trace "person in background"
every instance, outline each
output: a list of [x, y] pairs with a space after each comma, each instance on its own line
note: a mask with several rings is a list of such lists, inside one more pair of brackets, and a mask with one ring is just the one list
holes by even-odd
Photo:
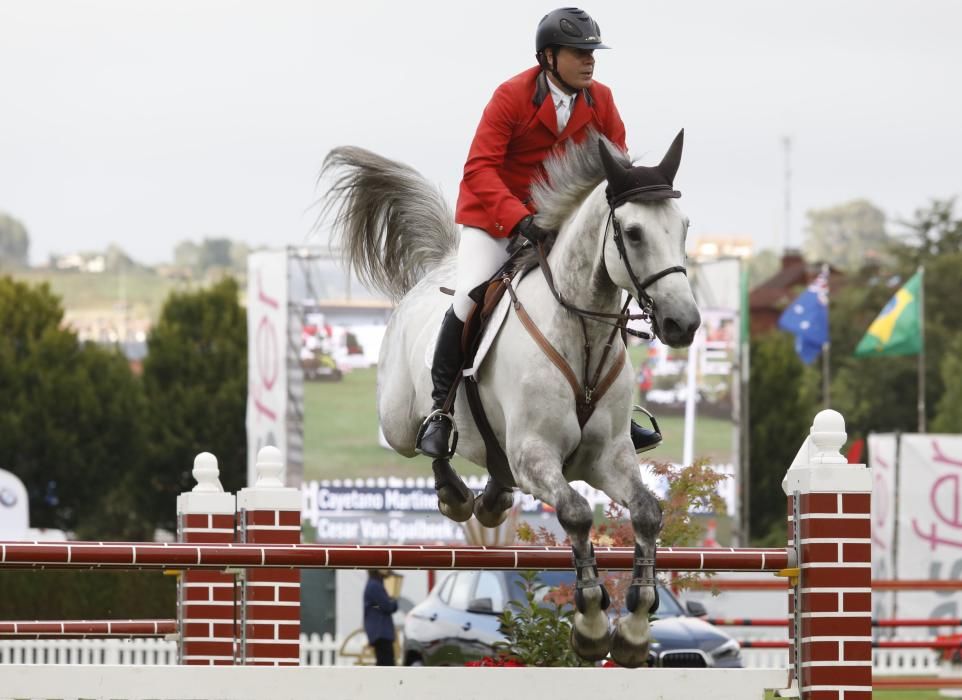
[[396, 666], [394, 654], [395, 629], [392, 615], [398, 608], [398, 601], [389, 596], [383, 580], [392, 573], [384, 569], [371, 569], [363, 595], [364, 615], [364, 628], [369, 644], [375, 649], [376, 666]]

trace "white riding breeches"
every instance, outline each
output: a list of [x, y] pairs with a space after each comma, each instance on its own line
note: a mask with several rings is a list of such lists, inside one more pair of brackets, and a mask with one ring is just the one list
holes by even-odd
[[506, 250], [510, 240], [509, 238], [495, 238], [479, 228], [462, 226], [459, 246], [457, 256], [455, 293], [452, 302], [454, 313], [462, 322], [466, 320], [475, 303], [468, 295], [470, 291], [490, 278], [507, 260], [509, 256]]

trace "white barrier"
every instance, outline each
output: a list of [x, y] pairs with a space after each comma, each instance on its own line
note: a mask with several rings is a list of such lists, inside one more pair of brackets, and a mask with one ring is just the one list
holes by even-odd
[[[177, 642], [158, 638], [83, 638], [67, 639], [12, 639], [0, 640], [0, 664], [59, 665], [177, 665]], [[307, 666], [331, 666], [339, 664], [354, 664], [357, 658], [358, 649], [348, 648], [348, 656], [340, 657], [342, 642], [328, 634], [322, 635], [301, 635], [300, 642], [301, 664]]]
[[406, 700], [489, 700], [493, 697], [561, 698], [604, 697], [643, 697], [648, 700], [709, 697], [713, 700], [763, 700], [766, 691], [786, 686], [786, 669], [745, 670], [715, 669], [642, 669], [504, 668], [424, 667], [418, 668], [330, 667], [179, 666], [171, 667], [97, 666], [20, 666], [14, 674], [0, 670], [0, 698], [77, 698], [77, 689], [84, 688], [83, 698], [125, 698], [129, 700], [180, 699], [233, 700], [347, 698]]

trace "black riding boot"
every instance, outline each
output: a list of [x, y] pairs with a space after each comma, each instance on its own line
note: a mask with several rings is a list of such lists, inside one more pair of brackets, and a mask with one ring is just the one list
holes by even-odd
[[644, 428], [631, 419], [630, 426], [630, 434], [633, 445], [637, 454], [650, 450], [658, 446], [662, 442], [663, 438], [656, 420], [650, 412], [640, 406], [636, 406], [635, 410], [645, 413], [652, 422], [653, 429]]
[[427, 418], [421, 428], [416, 447], [421, 453], [434, 458], [448, 458], [453, 452], [453, 446], [449, 446], [453, 425], [453, 407], [450, 414], [443, 413], [442, 410], [463, 363], [462, 338], [464, 324], [455, 314], [452, 306], [445, 314], [437, 338], [431, 373], [433, 384], [432, 398], [433, 402], [432, 412]]

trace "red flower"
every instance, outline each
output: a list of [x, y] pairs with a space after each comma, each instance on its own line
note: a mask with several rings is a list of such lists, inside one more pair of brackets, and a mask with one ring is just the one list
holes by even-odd
[[526, 665], [516, 659], [506, 656], [502, 656], [494, 657], [486, 656], [477, 661], [466, 662], [464, 666], [473, 667], [522, 667]]
[[942, 660], [948, 662], [957, 664], [962, 662], [962, 634], [946, 635], [936, 637], [935, 641], [958, 645], [954, 647], [944, 648], [937, 649], [940, 651]]

